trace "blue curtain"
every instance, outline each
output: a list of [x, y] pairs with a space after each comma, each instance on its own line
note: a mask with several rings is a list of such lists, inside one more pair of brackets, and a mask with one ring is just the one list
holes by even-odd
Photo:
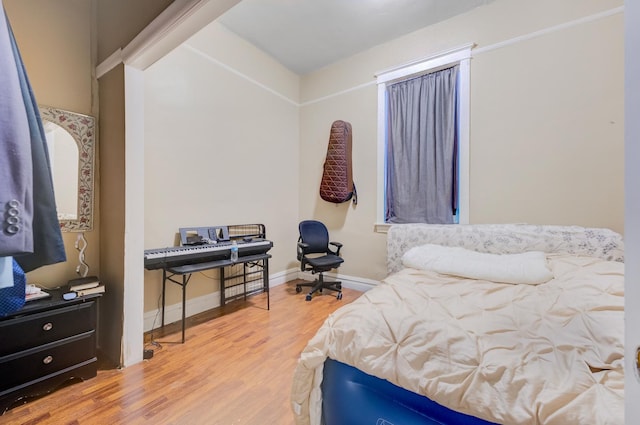
[[417, 223], [452, 224], [457, 204], [457, 86], [458, 65], [450, 68], [392, 84], [387, 87], [387, 108], [386, 209], [386, 223]]

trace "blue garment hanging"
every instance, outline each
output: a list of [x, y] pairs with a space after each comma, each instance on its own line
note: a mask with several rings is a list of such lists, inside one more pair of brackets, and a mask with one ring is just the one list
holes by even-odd
[[66, 261], [66, 255], [58, 218], [49, 156], [45, 133], [38, 107], [11, 28], [7, 19], [7, 26], [16, 64], [30, 132], [33, 178], [33, 219], [32, 226], [33, 236], [33, 253], [14, 257], [26, 273], [42, 266]]
[[[11, 76], [3, 82], [9, 86], [6, 91], [15, 98], [4, 101], [0, 106], [12, 108], [9, 112], [0, 107], [0, 113], [6, 112], [11, 118], [15, 115], [21, 119], [17, 121], [0, 119], [6, 127], [21, 126], [15, 131], [20, 133], [20, 140], [12, 140], [10, 135], [2, 139], [0, 149], [14, 156], [19, 167], [15, 172], [22, 177], [23, 172], [28, 173], [26, 181], [19, 181], [20, 185], [31, 185], [24, 190], [31, 193], [31, 199], [27, 196], [23, 199], [15, 199], [11, 197], [14, 174], [4, 186], [0, 185], [0, 201], [7, 204], [6, 220], [12, 220], [12, 223], [4, 223], [3, 238], [7, 241], [24, 239], [24, 246], [0, 244], [4, 249], [0, 250], [0, 255], [13, 255], [24, 271], [28, 272], [44, 265], [67, 261], [57, 215], [50, 163], [44, 130], [34, 95], [8, 19], [2, 7], [0, 11], [2, 21], [0, 25], [0, 46], [5, 59], [0, 64], [7, 68], [0, 71]], [[27, 140], [22, 139], [25, 128], [24, 117], [26, 120]], [[10, 195], [2, 196], [6, 188]], [[3, 92], [5, 87], [0, 87]]]
[[13, 265], [13, 284], [5, 282], [0, 289], [0, 315], [5, 315], [24, 306], [26, 281], [25, 273], [44, 265], [67, 261], [58, 220], [49, 159], [44, 130], [35, 98], [4, 7], [0, 0], [0, 180], [0, 255], [6, 265], [10, 260]]
[[5, 316], [23, 307], [25, 302], [26, 278], [25, 274], [15, 259], [12, 261], [13, 265], [13, 276], [14, 282], [13, 286], [5, 288], [0, 288], [0, 316]]
[[31, 225], [33, 220], [33, 177], [29, 126], [20, 84], [10, 33], [9, 24], [4, 12], [4, 8], [0, 8], [0, 94], [0, 164], [0, 256], [10, 256], [33, 252], [33, 241]]

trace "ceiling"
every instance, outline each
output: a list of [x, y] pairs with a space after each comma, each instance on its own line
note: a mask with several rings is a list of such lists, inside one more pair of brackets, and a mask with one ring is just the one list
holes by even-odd
[[296, 74], [303, 75], [398, 37], [488, 3], [494, 0], [243, 0], [219, 18], [219, 22], [230, 30], [270, 55]]

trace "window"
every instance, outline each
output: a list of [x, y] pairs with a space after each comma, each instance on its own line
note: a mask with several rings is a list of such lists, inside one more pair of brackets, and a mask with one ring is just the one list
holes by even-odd
[[[377, 78], [378, 90], [378, 195], [377, 229], [384, 231], [389, 224], [387, 214], [390, 210], [392, 218], [394, 213], [392, 206], [388, 209], [387, 185], [388, 181], [387, 164], [389, 158], [387, 154], [388, 142], [394, 137], [390, 135], [388, 94], [397, 87], [402, 87], [405, 83], [410, 84], [417, 80], [424, 79], [426, 74], [430, 80], [433, 75], [451, 73], [444, 70], [454, 70], [457, 75], [453, 77], [457, 86], [455, 102], [457, 106], [456, 117], [457, 126], [456, 130], [457, 140], [457, 216], [454, 220], [460, 223], [468, 223], [469, 211], [469, 100], [469, 64], [471, 45], [456, 49], [425, 60], [378, 74]], [[394, 196], [392, 186], [389, 190], [390, 197]]]

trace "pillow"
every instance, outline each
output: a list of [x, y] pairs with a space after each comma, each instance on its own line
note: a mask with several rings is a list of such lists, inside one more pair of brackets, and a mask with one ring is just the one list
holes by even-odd
[[553, 278], [553, 274], [547, 266], [546, 255], [539, 251], [533, 251], [515, 254], [493, 254], [476, 252], [459, 247], [449, 247], [431, 244], [427, 244], [412, 248], [405, 253], [402, 258], [403, 264], [408, 267], [474, 279], [479, 279], [496, 282], [519, 284], [538, 284], [546, 282]]

